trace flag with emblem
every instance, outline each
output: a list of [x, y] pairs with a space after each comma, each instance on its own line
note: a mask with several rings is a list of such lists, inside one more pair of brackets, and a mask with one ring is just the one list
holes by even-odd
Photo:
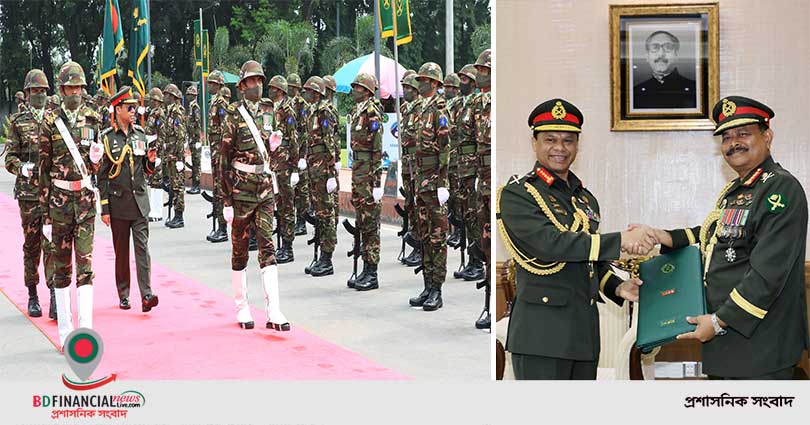
[[146, 94], [146, 86], [144, 82], [144, 76], [146, 73], [146, 60], [149, 49], [149, 16], [146, 0], [136, 0], [133, 12], [133, 26], [130, 33], [129, 64], [128, 76], [132, 81], [132, 85], [140, 92], [142, 100]]
[[200, 108], [201, 120], [201, 130], [204, 135], [207, 134], [208, 120], [207, 108], [211, 97], [209, 91], [202, 89], [206, 87], [208, 74], [209, 74], [210, 50], [208, 35], [208, 30], [203, 29], [201, 20], [194, 20], [194, 50], [195, 66], [200, 70], [199, 77], [197, 101]]
[[116, 60], [117, 56], [124, 49], [124, 41], [119, 8], [117, 0], [105, 0], [105, 16], [103, 29], [102, 60], [100, 71], [100, 75], [101, 87], [108, 95], [112, 95], [115, 91]]
[[408, 43], [412, 41], [412, 35], [409, 4], [409, 0], [376, 0], [380, 3], [378, 9], [380, 14], [381, 36], [384, 38], [392, 36], [396, 36], [396, 45], [400, 45]]

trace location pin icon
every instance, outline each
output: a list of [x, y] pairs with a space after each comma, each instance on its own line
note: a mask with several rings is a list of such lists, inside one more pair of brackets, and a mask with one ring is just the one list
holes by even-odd
[[87, 381], [100, 362], [103, 352], [103, 345], [102, 340], [99, 334], [93, 330], [88, 328], [79, 328], [70, 333], [67, 338], [64, 353], [66, 359], [73, 372], [83, 381]]

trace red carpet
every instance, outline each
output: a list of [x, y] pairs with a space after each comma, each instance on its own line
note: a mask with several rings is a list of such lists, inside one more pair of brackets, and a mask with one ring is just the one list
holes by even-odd
[[[265, 312], [253, 308], [253, 314], [257, 327], [248, 331], [239, 329], [235, 322], [235, 310], [232, 298], [152, 261], [152, 288], [160, 297], [160, 305], [148, 314], [141, 313], [132, 259], [132, 309], [128, 311], [117, 309], [118, 301], [113, 281], [114, 271], [112, 242], [96, 237], [94, 245], [93, 267], [95, 272], [94, 329], [102, 335], [104, 343], [103, 359], [91, 379], [96, 379], [116, 372], [120, 380], [211, 380], [224, 379], [247, 380], [300, 380], [408, 379], [355, 353], [321, 339], [293, 325], [291, 332], [277, 332], [264, 328]], [[22, 247], [23, 240], [17, 203], [7, 195], [0, 194], [0, 234], [4, 235], [0, 250], [0, 289], [27, 317], [27, 291], [23, 284]], [[40, 271], [39, 294], [44, 317], [30, 319], [57, 348], [58, 344], [57, 323], [47, 318], [49, 296], [44, 283], [44, 274]], [[251, 286], [253, 297], [263, 296], [256, 281]], [[75, 325], [76, 319], [74, 282], [72, 299]], [[98, 220], [96, 226], [104, 226]]]

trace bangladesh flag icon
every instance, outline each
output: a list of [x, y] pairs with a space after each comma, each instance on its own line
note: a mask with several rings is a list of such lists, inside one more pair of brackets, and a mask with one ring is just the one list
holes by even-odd
[[100, 362], [103, 352], [103, 343], [99, 334], [93, 330], [88, 328], [80, 328], [73, 331], [67, 338], [64, 353], [66, 360], [73, 371], [82, 381], [86, 381], [92, 374]]

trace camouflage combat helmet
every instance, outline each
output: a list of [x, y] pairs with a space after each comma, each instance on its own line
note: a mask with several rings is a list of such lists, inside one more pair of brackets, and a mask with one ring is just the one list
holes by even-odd
[[177, 98], [178, 99], [182, 98], [182, 95], [177, 86], [172, 83], [169, 83], [163, 90], [164, 94], [168, 94], [173, 96]]
[[224, 86], [220, 92], [220, 93], [222, 96], [230, 100], [231, 96], [231, 92], [229, 88]]
[[279, 75], [275, 75], [270, 79], [269, 83], [269, 87], [274, 87], [280, 90], [287, 95], [288, 92], [288, 85], [287, 81], [283, 76]]
[[25, 100], [25, 96], [23, 92], [19, 91], [18, 90], [15, 94], [15, 98], [23, 101]]
[[224, 76], [221, 71], [217, 70], [215, 70], [209, 74], [207, 78], [207, 81], [223, 85], [225, 84], [224, 80]]
[[325, 94], [325, 84], [322, 78], [315, 76], [311, 76], [306, 82], [303, 87], [310, 89], [318, 93], [322, 96], [326, 95]]
[[336, 92], [336, 82], [335, 78], [331, 75], [327, 75], [323, 77], [324, 81], [327, 89], [334, 93]]
[[358, 85], [365, 88], [371, 92], [371, 93], [375, 93], [376, 89], [376, 78], [370, 74], [364, 73], [359, 73], [355, 78], [351, 85]]
[[49, 98], [49, 102], [52, 104], [57, 106], [61, 104], [61, 98], [58, 94], [54, 94]]
[[157, 101], [162, 103], [164, 100], [162, 91], [157, 87], [153, 87], [149, 92], [146, 99], [150, 100]]
[[288, 86], [298, 88], [300, 89], [302, 83], [301, 79], [299, 75], [295, 73], [292, 73], [287, 76], [286, 81], [287, 79]]
[[77, 62], [70, 61], [61, 66], [58, 76], [59, 86], [86, 86], [85, 74], [83, 68]]
[[416, 75], [416, 71], [412, 69], [407, 69], [409, 70], [406, 70], [402, 77], [401, 82], [405, 82], [404, 81], [408, 76], [412, 75]]
[[453, 87], [458, 88], [460, 85], [460, 80], [459, 76], [455, 73], [450, 73], [445, 77], [444, 82], [444, 86], [447, 87]]
[[412, 87], [413, 88], [418, 90], [417, 76], [414, 72], [414, 74], [411, 74], [404, 78], [402, 82], [403, 85], [407, 85]]
[[[47, 78], [45, 74], [42, 70], [36, 69], [31, 69], [26, 75], [25, 79], [24, 90], [35, 88], [42, 88], [49, 89], [50, 87]], [[22, 95], [22, 92], [18, 92], [19, 95]]]
[[474, 65], [472, 64], [467, 64], [462, 67], [460, 71], [458, 72], [459, 76], [463, 75], [474, 81], [476, 78], [477, 72]]
[[196, 85], [192, 84], [191, 86], [190, 84], [186, 90], [186, 95], [190, 95], [197, 96], [198, 94], [197, 88]]
[[443, 75], [441, 67], [437, 64], [433, 62], [427, 62], [420, 67], [418, 74], [417, 80], [424, 78], [428, 78], [436, 81], [440, 83], [440, 86], [443, 82]]
[[476, 67], [482, 67], [491, 68], [491, 49], [487, 49], [482, 52], [481, 53], [478, 57], [475, 64]]
[[239, 80], [237, 85], [240, 85], [244, 79], [254, 76], [260, 76], [263, 82], [266, 78], [261, 65], [257, 61], [251, 60], [245, 62], [242, 66], [240, 70]]
[[271, 99], [264, 97], [262, 97], [259, 102], [259, 105], [264, 106], [273, 106], [273, 102]]
[[133, 90], [132, 93], [132, 97], [137, 100], [138, 100], [138, 103], [140, 103], [141, 95], [140, 91], [136, 90]]

